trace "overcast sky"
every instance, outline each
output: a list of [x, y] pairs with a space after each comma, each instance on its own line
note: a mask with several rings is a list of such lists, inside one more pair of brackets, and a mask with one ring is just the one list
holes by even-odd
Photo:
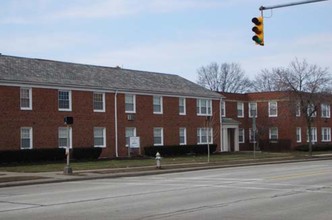
[[175, 74], [195, 82], [197, 78], [197, 69], [213, 62], [239, 63], [246, 74], [252, 79], [264, 68], [285, 67], [296, 58], [305, 59], [311, 64], [316, 64], [321, 67], [328, 67], [332, 75], [332, 0], [327, 1], [264, 11], [265, 47], [257, 46], [251, 39], [253, 35], [251, 19], [261, 14], [258, 9], [261, 5], [270, 6], [299, 1], [301, 0], [0, 0], [0, 53], [7, 55], [55, 60], [115, 67], [118, 66], [129, 69]]

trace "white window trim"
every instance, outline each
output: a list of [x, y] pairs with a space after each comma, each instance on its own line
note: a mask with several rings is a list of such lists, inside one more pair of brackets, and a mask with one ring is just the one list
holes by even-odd
[[[199, 141], [198, 139], [197, 144], [213, 144], [213, 128], [201, 127], [203, 128], [198, 128], [197, 131], [199, 137]], [[207, 140], [206, 142], [202, 142], [202, 136], [203, 138], [202, 133], [203, 131], [207, 132]], [[208, 138], [211, 137], [210, 139]]]
[[251, 104], [254, 104], [255, 105], [256, 113], [255, 117], [256, 119], [258, 115], [257, 102], [250, 102], [248, 103], [248, 107], [249, 113], [248, 111], [249, 117], [249, 118], [253, 118], [253, 116], [251, 112], [252, 112], [251, 109]]
[[[269, 117], [277, 117], [278, 115], [278, 102], [276, 101], [269, 101], [268, 105], [270, 106], [268, 106], [269, 110]], [[276, 110], [275, 114], [272, 114], [271, 111], [272, 109], [271, 108], [272, 104], [275, 104], [276, 106]]]
[[[249, 142], [252, 143], [257, 143], [257, 135], [256, 136], [254, 141], [251, 137], [253, 136], [253, 134], [252, 136], [253, 130], [252, 128], [249, 128]], [[256, 134], [257, 134], [257, 130], [256, 129]]]
[[183, 112], [180, 112], [180, 109], [179, 111], [179, 115], [186, 115], [186, 98], [182, 97], [180, 97], [179, 100], [179, 108], [181, 105], [180, 106], [181, 102], [180, 100], [183, 100]]
[[[105, 95], [105, 93], [101, 92], [94, 92], [93, 95], [93, 111], [96, 112], [105, 112], [106, 110]], [[94, 106], [94, 95], [96, 94], [100, 94], [102, 95], [103, 109], [95, 109]]]
[[[244, 103], [242, 102], [237, 102], [237, 117], [240, 118], [244, 118]], [[239, 108], [238, 109], [239, 106], [240, 104], [240, 110], [242, 110], [242, 114], [240, 115], [238, 114]]]
[[240, 141], [240, 138], [239, 139], [239, 143], [245, 143], [245, 129], [243, 128], [239, 128], [239, 137], [240, 137], [240, 133], [241, 135], [242, 133], [243, 139], [244, 140]]
[[[321, 117], [324, 118], [330, 118], [330, 114], [331, 116], [330, 111], [330, 105], [325, 103], [322, 103], [321, 106]], [[327, 108], [327, 115], [323, 116], [323, 109], [325, 105]]]
[[[322, 127], [321, 130], [322, 140], [321, 138], [322, 142], [331, 142], [331, 128], [327, 127]], [[324, 137], [324, 130], [327, 130], [328, 132], [328, 139], [325, 140]]]
[[[296, 130], [296, 138], [297, 140], [296, 141], [297, 143], [301, 143], [302, 141], [302, 133], [301, 135], [302, 131], [301, 127], [297, 127]], [[298, 137], [300, 138], [298, 140], [297, 136]]]
[[221, 101], [221, 115], [222, 117], [226, 117], [226, 102], [225, 101]]
[[66, 129], [66, 133], [67, 132], [67, 128], [69, 128], [69, 147], [71, 150], [72, 146], [72, 127], [59, 127], [58, 130], [58, 147], [61, 148], [67, 148], [67, 146], [59, 146], [60, 142], [59, 144], [59, 139], [60, 129]]
[[[72, 111], [72, 91], [70, 90], [58, 90], [58, 110], [61, 111]], [[68, 92], [69, 102], [69, 107], [68, 109], [62, 108], [60, 108], [59, 103], [60, 99], [59, 101], [59, 92]]]
[[[104, 127], [94, 127], [94, 132], [96, 128], [97, 129], [102, 129], [103, 133], [103, 145], [95, 145], [94, 143], [94, 147], [105, 148], [106, 146], [106, 128]], [[95, 135], [94, 138], [95, 140]]]
[[[212, 111], [213, 113], [212, 106], [212, 100], [210, 99], [197, 99], [196, 103], [198, 110], [197, 115], [200, 116], [212, 116]], [[206, 105], [207, 111], [206, 113], [202, 113], [201, 111], [202, 105], [202, 101], [206, 101], [207, 103], [207, 107]]]
[[[20, 109], [23, 110], [32, 110], [32, 88], [26, 87], [21, 87], [20, 90]], [[29, 91], [29, 107], [22, 107], [22, 90], [24, 89]]]
[[[136, 113], [136, 95], [132, 94], [125, 94], [125, 100], [127, 95], [130, 96], [134, 97], [133, 98], [133, 110], [132, 111], [130, 110], [125, 110], [125, 113]], [[126, 99], [125, 101], [125, 106], [126, 104]], [[126, 106], [125, 107], [126, 109]]]
[[[315, 127], [310, 128], [312, 129], [313, 133], [312, 132], [312, 136], [313, 140], [312, 138], [312, 143], [317, 143], [317, 128]], [[307, 128], [307, 142], [309, 142], [309, 132], [308, 134], [309, 130]]]
[[[277, 127], [273, 127], [269, 128], [269, 140], [278, 140], [279, 136], [278, 132], [279, 132]], [[273, 128], [274, 130], [275, 128], [277, 133], [276, 134], [277, 138], [276, 139], [272, 139], [272, 132]]]
[[187, 132], [186, 128], [182, 127], [180, 129], [179, 127], [179, 132], [180, 142], [181, 140], [181, 135], [180, 137], [181, 131], [182, 128], [184, 135], [184, 143], [179, 142], [181, 143], [178, 144], [182, 145], [186, 145], [187, 143]]
[[296, 105], [296, 117], [300, 117], [301, 115], [301, 106], [300, 102], [297, 102]]
[[136, 129], [137, 131], [136, 127], [127, 127], [126, 126], [125, 131], [126, 145], [124, 146], [129, 147], [129, 144], [127, 142], [127, 138], [133, 137], [132, 136], [128, 137], [126, 134], [128, 133], [126, 133], [127, 129], [133, 129], [133, 134], [135, 138], [137, 136]]
[[[31, 127], [21, 127], [21, 129], [20, 136], [21, 134], [20, 140], [21, 144], [20, 149], [22, 150], [26, 150], [33, 149], [33, 128]], [[28, 148], [23, 148], [22, 145], [22, 130], [24, 129], [28, 129], [29, 131], [29, 141], [30, 143], [29, 142], [30, 147]]]
[[155, 127], [153, 130], [153, 141], [155, 137], [154, 134], [156, 129], [160, 129], [161, 137], [161, 143], [156, 143], [158, 144], [154, 143], [152, 144], [155, 146], [160, 146], [164, 145], [164, 135], [163, 128], [161, 127]]
[[154, 100], [155, 98], [159, 98], [160, 102], [160, 112], [155, 112], [153, 107], [153, 115], [154, 114], [163, 114], [163, 97], [161, 96], [153, 96], [153, 105], [154, 107]]

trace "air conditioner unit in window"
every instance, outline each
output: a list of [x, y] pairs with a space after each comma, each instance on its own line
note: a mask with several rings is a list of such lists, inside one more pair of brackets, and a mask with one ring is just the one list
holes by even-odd
[[127, 120], [129, 121], [133, 121], [135, 118], [135, 114], [127, 114]]

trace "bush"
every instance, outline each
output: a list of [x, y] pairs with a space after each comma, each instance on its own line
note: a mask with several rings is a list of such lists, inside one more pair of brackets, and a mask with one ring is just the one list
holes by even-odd
[[[331, 151], [332, 149], [332, 145], [330, 144], [313, 144], [312, 147], [312, 151]], [[309, 151], [309, 145], [307, 144], [303, 145], [299, 145], [295, 147], [295, 150], [300, 151]]]
[[[144, 148], [145, 155], [154, 157], [158, 151], [163, 157], [166, 156], [175, 156], [193, 154], [207, 154], [208, 152], [207, 145], [173, 145], [169, 146], [149, 146]], [[215, 144], [211, 144], [210, 146], [209, 144], [210, 152], [211, 153], [212, 153], [216, 151], [217, 145]]]
[[[45, 161], [63, 161], [66, 157], [64, 148], [46, 148], [44, 149], [38, 149], [16, 150], [12, 150], [0, 151], [0, 163], [15, 163], [13, 162], [22, 163], [27, 163]], [[94, 148], [88, 147], [90, 148], [73, 148], [72, 153], [71, 159], [80, 160], [85, 160], [98, 159], [101, 153], [102, 149], [100, 148]]]

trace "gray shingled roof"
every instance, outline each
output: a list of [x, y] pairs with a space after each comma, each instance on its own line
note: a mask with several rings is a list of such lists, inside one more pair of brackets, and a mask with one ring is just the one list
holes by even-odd
[[147, 93], [182, 96], [203, 97], [216, 98], [218, 99], [222, 97], [220, 94], [213, 92], [179, 76], [175, 75], [125, 69], [81, 64], [63, 62], [47, 60], [0, 55], [0, 83], [19, 84], [26, 84], [34, 86], [51, 86], [60, 87], [83, 88], [89, 89], [114, 90], [125, 92]]

